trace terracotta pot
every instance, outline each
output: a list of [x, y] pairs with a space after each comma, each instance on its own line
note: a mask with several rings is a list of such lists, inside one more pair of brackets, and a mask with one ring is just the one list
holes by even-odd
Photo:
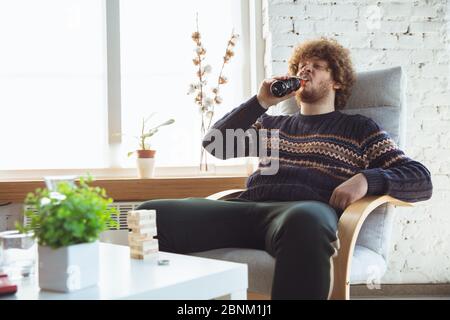
[[157, 150], [137, 150], [138, 158], [154, 158], [156, 151]]
[[141, 178], [152, 178], [154, 174], [154, 159], [156, 151], [157, 150], [137, 150], [138, 155], [137, 160], [138, 177]]

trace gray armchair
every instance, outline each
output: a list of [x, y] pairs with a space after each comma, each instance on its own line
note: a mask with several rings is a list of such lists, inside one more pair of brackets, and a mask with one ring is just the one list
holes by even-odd
[[[388, 262], [394, 210], [395, 206], [409, 206], [413, 205], [386, 195], [382, 196], [368, 196], [348, 206], [339, 220], [338, 231], [340, 247], [337, 256], [333, 258], [334, 282], [331, 299], [349, 299], [349, 284], [365, 284], [374, 279], [374, 272], [377, 277], [382, 277], [386, 271]], [[361, 114], [371, 118], [387, 131], [400, 148], [404, 148], [405, 136], [405, 119], [406, 115], [405, 96], [405, 76], [400, 66], [388, 69], [358, 73], [353, 92], [343, 113], [352, 114]], [[237, 248], [224, 248], [209, 251], [193, 253], [193, 255], [243, 263], [247, 263], [249, 268], [249, 292], [270, 296], [274, 266], [274, 258], [264, 251], [260, 250]], [[282, 114], [291, 114], [298, 110], [294, 97], [281, 105], [280, 109]], [[211, 195], [209, 199], [224, 199], [237, 196], [242, 190], [230, 190]]]

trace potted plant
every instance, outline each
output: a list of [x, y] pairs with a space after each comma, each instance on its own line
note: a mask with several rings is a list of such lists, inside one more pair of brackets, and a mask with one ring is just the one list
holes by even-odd
[[158, 125], [147, 130], [146, 128], [146, 124], [148, 120], [153, 114], [146, 119], [142, 119], [142, 125], [141, 132], [140, 136], [136, 137], [139, 141], [139, 149], [129, 152], [128, 157], [135, 153], [137, 154], [137, 160], [138, 178], [149, 178], [153, 177], [154, 171], [154, 163], [156, 150], [152, 149], [150, 145], [147, 140], [157, 133], [160, 127], [169, 125], [174, 123], [176, 121], [174, 119], [170, 119]]
[[108, 205], [114, 201], [107, 197], [104, 189], [97, 187], [92, 187], [87, 184], [93, 180], [91, 176], [85, 178], [81, 177], [78, 184], [63, 181], [55, 185], [53, 190], [39, 188], [33, 193], [28, 194], [24, 203], [35, 210], [26, 210], [25, 214], [30, 220], [29, 225], [16, 224], [17, 229], [23, 232], [33, 231], [38, 242], [39, 278], [39, 285], [41, 289], [63, 292], [69, 292], [91, 286], [97, 285], [99, 277], [99, 234], [110, 226], [118, 226], [111, 216], [117, 213], [116, 209]]

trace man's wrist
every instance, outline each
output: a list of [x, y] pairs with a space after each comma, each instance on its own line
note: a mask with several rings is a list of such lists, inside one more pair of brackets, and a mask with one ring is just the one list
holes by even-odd
[[261, 107], [262, 107], [267, 110], [270, 106], [269, 104], [265, 102], [257, 96], [257, 100]]

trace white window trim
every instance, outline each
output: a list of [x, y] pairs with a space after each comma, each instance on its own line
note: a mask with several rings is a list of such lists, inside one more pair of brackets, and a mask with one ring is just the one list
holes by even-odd
[[265, 44], [265, 40], [263, 36], [262, 7], [262, 0], [249, 0], [248, 8], [249, 26], [248, 33], [250, 37], [249, 45], [250, 45], [250, 63], [251, 85], [251, 92], [255, 93], [258, 91], [260, 83], [264, 80], [265, 76], [264, 60]]
[[[120, 5], [119, 0], [105, 0], [106, 30], [107, 82], [108, 143], [109, 147], [109, 168], [58, 169], [14, 170], [0, 170], [0, 180], [17, 180], [40, 179], [44, 176], [59, 175], [84, 175], [88, 172], [97, 178], [131, 178], [136, 176], [136, 168], [121, 168], [117, 166], [121, 141], [121, 136], [116, 133], [122, 133], [121, 114], [121, 75], [120, 52]], [[251, 54], [245, 55], [243, 73], [246, 78], [244, 82], [245, 90], [251, 95], [256, 93], [261, 82], [264, 78], [264, 41], [262, 33], [262, 0], [243, 0], [234, 4], [240, 6], [243, 32], [242, 43], [245, 51]], [[155, 167], [155, 177], [183, 177], [206, 176], [247, 176], [255, 170], [257, 165], [257, 158], [247, 158], [243, 164], [233, 165], [221, 165], [209, 164], [209, 172], [201, 172], [197, 166], [183, 166], [171, 167], [167, 166]]]
[[119, 0], [107, 0], [105, 9], [106, 11], [106, 43], [107, 65], [107, 103], [108, 109], [108, 143], [111, 144], [121, 143], [121, 135], [114, 135], [114, 133], [122, 133], [121, 116], [121, 71], [120, 48], [120, 7]]

